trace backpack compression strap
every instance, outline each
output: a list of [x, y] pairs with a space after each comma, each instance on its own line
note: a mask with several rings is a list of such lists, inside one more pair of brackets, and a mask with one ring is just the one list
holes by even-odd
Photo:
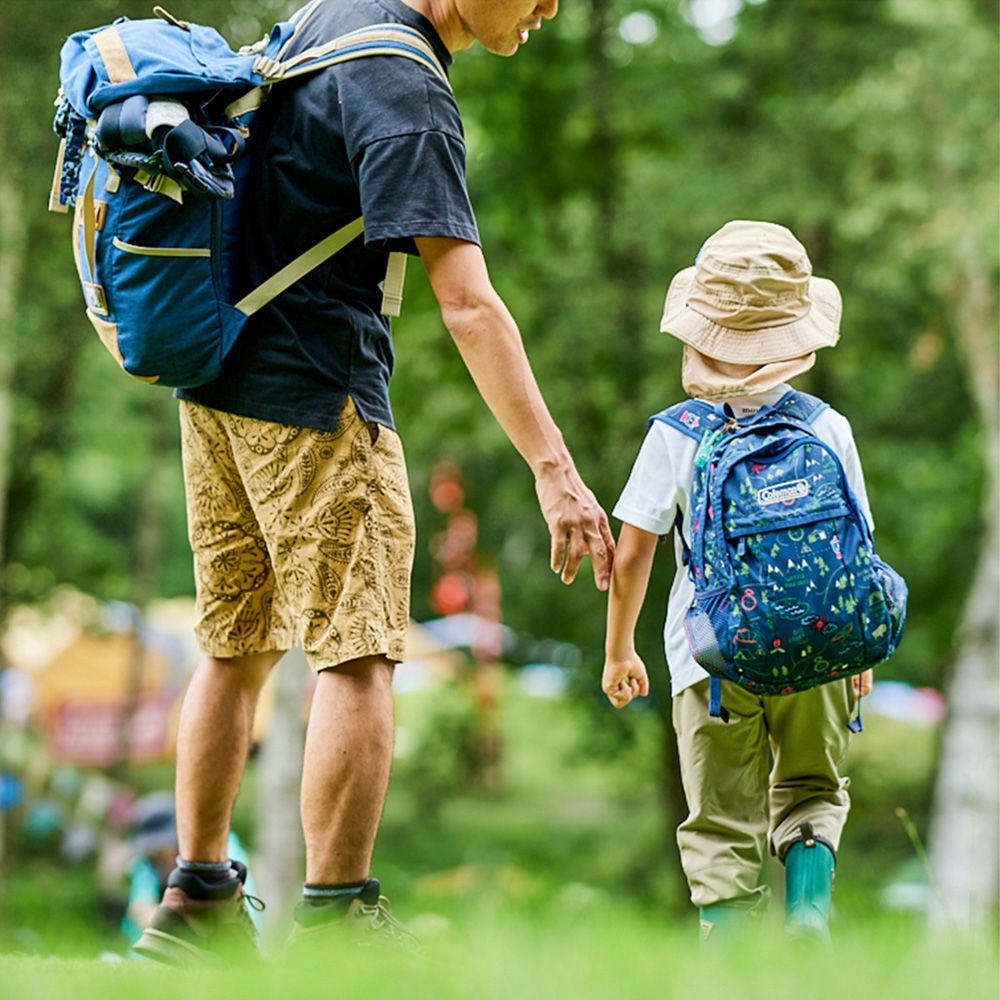
[[[307, 50], [285, 61], [260, 57], [253, 68], [264, 77], [264, 82], [226, 108], [227, 116], [234, 119], [259, 107], [274, 84], [356, 59], [375, 56], [391, 56], [408, 58], [423, 65], [450, 88], [447, 74], [430, 45], [418, 31], [405, 25], [387, 23], [359, 29]], [[363, 232], [364, 220], [360, 218], [349, 223], [296, 258], [235, 304], [235, 308], [249, 317], [308, 273], [334, 255]], [[407, 259], [405, 253], [391, 252], [383, 285], [382, 314], [393, 318], [400, 315]]]

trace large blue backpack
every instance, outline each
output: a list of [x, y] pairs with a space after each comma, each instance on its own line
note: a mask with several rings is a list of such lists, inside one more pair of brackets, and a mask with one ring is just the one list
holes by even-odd
[[[73, 248], [89, 320], [123, 369], [138, 379], [168, 386], [195, 386], [214, 379], [248, 317], [364, 232], [364, 219], [354, 219], [293, 260], [257, 288], [242, 288], [238, 258], [250, 163], [245, 146], [253, 140], [253, 119], [273, 86], [351, 59], [388, 55], [413, 59], [448, 85], [446, 73], [426, 39], [412, 27], [394, 23], [374, 24], [297, 53], [291, 43], [324, 0], [313, 0], [255, 45], [234, 52], [214, 29], [179, 20], [158, 7], [152, 20], [126, 20], [70, 36], [62, 48], [56, 131], [62, 137], [50, 205], [55, 212], [73, 210]], [[383, 291], [382, 313], [399, 315], [406, 257], [391, 253]]]
[[[653, 416], [698, 442], [690, 502], [690, 549], [684, 543], [684, 557], [696, 592], [684, 624], [693, 657], [711, 676], [709, 714], [729, 719], [720, 699], [722, 678], [761, 695], [786, 695], [855, 674], [886, 660], [899, 644], [904, 626], [907, 589], [902, 577], [876, 555], [870, 527], [835, 452], [813, 432], [812, 424], [827, 404], [805, 393], [790, 391], [772, 406], [766, 406], [749, 418], [737, 420], [727, 405], [692, 399]], [[860, 715], [851, 728], [860, 728]]]

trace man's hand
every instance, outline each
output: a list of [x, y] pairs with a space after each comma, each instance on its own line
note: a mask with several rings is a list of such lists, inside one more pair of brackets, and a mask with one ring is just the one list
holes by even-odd
[[573, 582], [583, 558], [587, 554], [591, 555], [595, 584], [600, 591], [608, 590], [615, 546], [606, 515], [574, 468], [543, 471], [536, 477], [535, 486], [541, 511], [549, 529], [551, 540], [551, 568], [567, 585]]
[[864, 697], [870, 694], [873, 687], [873, 669], [868, 669], [852, 677], [853, 689], [856, 698]]
[[646, 697], [649, 692], [648, 676], [644, 663], [634, 651], [623, 658], [606, 657], [602, 680], [602, 688], [612, 705], [619, 709], [625, 707], [637, 696]]

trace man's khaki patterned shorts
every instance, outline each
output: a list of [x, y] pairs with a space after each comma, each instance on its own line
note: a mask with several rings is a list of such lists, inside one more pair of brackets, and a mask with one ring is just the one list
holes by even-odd
[[196, 636], [203, 651], [213, 657], [228, 657], [291, 648], [300, 640], [313, 670], [322, 670], [363, 656], [382, 655], [393, 661], [403, 660], [414, 544], [414, 522], [402, 447], [398, 435], [388, 428], [363, 422], [348, 396], [334, 432], [323, 432], [234, 415], [184, 401], [180, 405], [183, 457], [189, 531], [197, 586]]

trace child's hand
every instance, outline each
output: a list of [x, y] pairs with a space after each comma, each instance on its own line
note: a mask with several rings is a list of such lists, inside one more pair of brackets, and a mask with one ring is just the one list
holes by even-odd
[[854, 675], [852, 679], [855, 698], [860, 698], [869, 695], [873, 687], [873, 669], [867, 669], [861, 673]]
[[644, 663], [634, 651], [626, 657], [621, 659], [606, 658], [602, 680], [602, 688], [614, 708], [623, 708], [636, 696], [646, 697], [649, 692], [648, 676]]

